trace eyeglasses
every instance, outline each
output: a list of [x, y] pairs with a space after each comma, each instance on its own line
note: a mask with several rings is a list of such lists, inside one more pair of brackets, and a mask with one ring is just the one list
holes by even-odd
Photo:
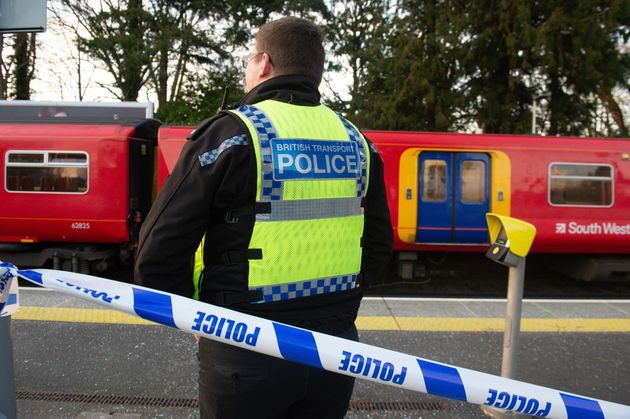
[[[261, 54], [265, 54], [267, 52], [262, 51], [263, 52], [253, 52], [241, 58], [241, 63], [244, 69], [246, 69], [250, 61], [257, 56]], [[269, 57], [269, 61], [271, 64], [271, 58], [268, 53], [267, 54]]]

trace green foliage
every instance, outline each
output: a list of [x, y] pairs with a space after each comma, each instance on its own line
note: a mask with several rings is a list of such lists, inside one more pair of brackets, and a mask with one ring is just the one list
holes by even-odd
[[370, 62], [367, 67], [372, 75], [364, 78], [364, 85], [361, 90], [359, 120], [371, 127], [385, 129], [435, 131], [447, 131], [457, 129], [462, 123], [458, 120], [464, 105], [461, 82], [462, 74], [460, 40], [463, 36], [463, 1], [442, 2], [434, 0], [415, 0], [404, 2], [403, 8], [392, 20], [393, 30], [386, 39], [381, 58]]
[[[334, 2], [343, 6], [329, 26], [333, 34], [333, 52], [348, 62], [353, 78], [350, 88], [351, 100], [345, 101], [336, 96], [331, 102], [340, 104], [364, 128], [443, 131], [477, 128], [489, 133], [530, 133], [532, 126], [532, 103], [536, 100], [538, 132], [556, 135], [629, 135], [621, 108], [613, 95], [613, 88], [629, 91], [630, 56], [619, 47], [630, 38], [630, 0], [529, 1], [525, 0], [404, 0], [391, 7], [388, 0], [346, 1]], [[603, 130], [596, 127], [602, 125], [602, 115], [606, 116]]]
[[[388, 8], [388, 0], [367, 0], [361, 1], [344, 0], [332, 2], [329, 18], [323, 25], [329, 47], [335, 58], [343, 57], [347, 62], [348, 69], [352, 77], [352, 82], [350, 89], [351, 100], [346, 102], [338, 96], [328, 99], [329, 103], [337, 108], [345, 111], [356, 120], [359, 112], [364, 106], [362, 93], [370, 89], [365, 86], [369, 79], [378, 78], [378, 68], [372, 64], [382, 60], [389, 35], [388, 31], [394, 12]], [[328, 70], [337, 72], [343, 70], [343, 66], [328, 57], [331, 64]]]
[[227, 103], [238, 101], [243, 94], [239, 73], [227, 71], [223, 75], [190, 77], [184, 87], [181, 99], [170, 101], [160, 107], [156, 113], [156, 118], [169, 125], [194, 125], [216, 113], [223, 103], [225, 91], [228, 91]]
[[[329, 72], [324, 78], [334, 91], [326, 101], [346, 113], [362, 127], [381, 129], [451, 131], [476, 129], [496, 133], [530, 133], [532, 126], [532, 102], [537, 104], [536, 132], [557, 135], [628, 135], [621, 106], [614, 94], [615, 89], [629, 93], [630, 59], [627, 46], [630, 36], [630, 0], [429, 0], [264, 0], [260, 1], [216, 0], [59, 0], [75, 15], [84, 31], [76, 31], [80, 48], [114, 75], [114, 91], [121, 100], [136, 100], [141, 87], [158, 93], [158, 116], [169, 123], [190, 124], [213, 114], [222, 100], [224, 85], [239, 91], [238, 56], [252, 44], [252, 32], [263, 23], [284, 14], [300, 15], [321, 23], [328, 37]], [[351, 74], [350, 99], [341, 97], [335, 89], [338, 74]]]
[[253, 31], [261, 25], [282, 15], [291, 15], [298, 16], [315, 20], [322, 16], [326, 16], [328, 12], [327, 7], [323, 0], [263, 0], [253, 1], [249, 0], [245, 1], [239, 0], [224, 0], [221, 5], [217, 10], [221, 10], [221, 14], [226, 25], [225, 40], [229, 43], [237, 45], [242, 45], [252, 42]]
[[534, 39], [529, 0], [499, 0], [495, 1], [481, 0], [468, 1], [466, 9], [468, 41], [462, 46], [466, 52], [463, 61], [467, 91], [467, 105], [477, 124], [484, 132], [495, 133], [524, 133], [530, 131], [531, 115], [529, 109], [531, 95], [527, 84], [533, 70], [532, 61], [532, 47]]
[[[627, 42], [630, 32], [630, 2], [623, 0], [612, 1], [596, 0], [583, 0], [569, 4], [561, 0], [535, 2], [534, 8], [538, 22], [535, 49], [541, 84], [540, 89], [550, 93], [548, 133], [552, 135], [561, 134], [577, 135], [593, 131], [593, 115], [600, 102], [613, 113], [615, 106], [611, 91], [618, 85], [627, 87], [628, 79], [630, 75], [630, 56], [619, 51], [619, 41]], [[619, 130], [627, 132], [621, 117]]]

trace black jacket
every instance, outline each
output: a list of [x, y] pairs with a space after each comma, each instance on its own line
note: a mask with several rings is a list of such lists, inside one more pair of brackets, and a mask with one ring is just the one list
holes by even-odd
[[[365, 220], [362, 262], [361, 287], [337, 293], [320, 295], [264, 304], [252, 304], [247, 301], [247, 261], [226, 265], [221, 258], [226, 252], [244, 252], [248, 247], [254, 224], [254, 215], [240, 216], [237, 223], [225, 222], [226, 211], [245, 207], [254, 204], [257, 172], [254, 150], [248, 130], [239, 118], [226, 112], [222, 112], [200, 124], [186, 143], [172, 173], [165, 182], [142, 227], [134, 274], [137, 284], [189, 297], [193, 296], [192, 271], [194, 254], [202, 237], [206, 233], [204, 252], [205, 271], [200, 291], [201, 300], [251, 314], [315, 330], [331, 333], [345, 329], [355, 320], [363, 290], [369, 280], [380, 274], [391, 256], [393, 240], [390, 218], [385, 194], [382, 160], [372, 149], [368, 191], [365, 200]], [[245, 96], [240, 104], [252, 104], [269, 99], [305, 106], [319, 105], [320, 96], [316, 86], [308, 77], [294, 76], [280, 76], [262, 83]], [[249, 144], [234, 146], [221, 153], [215, 163], [202, 167], [197, 157], [208, 151], [215, 149], [226, 140], [240, 134], [246, 134]]]

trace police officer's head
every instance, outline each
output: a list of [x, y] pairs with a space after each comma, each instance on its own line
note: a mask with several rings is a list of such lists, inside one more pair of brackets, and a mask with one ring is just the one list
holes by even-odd
[[283, 18], [270, 22], [261, 26], [255, 38], [256, 40], [255, 47], [243, 61], [246, 71], [246, 90], [248, 91], [264, 81], [280, 75], [301, 75], [311, 77], [318, 85], [321, 81], [323, 72], [325, 55], [323, 45], [323, 34], [319, 27], [310, 21], [295, 17], [283, 17]]

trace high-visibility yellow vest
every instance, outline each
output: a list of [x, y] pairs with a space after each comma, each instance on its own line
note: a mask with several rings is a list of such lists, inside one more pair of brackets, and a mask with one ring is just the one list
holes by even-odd
[[[370, 159], [367, 142], [356, 128], [344, 118], [324, 105], [312, 106], [299, 106], [272, 100], [267, 100], [251, 106], [245, 105], [231, 112], [245, 122], [253, 141], [257, 166], [256, 202], [265, 206], [269, 211], [257, 213], [248, 249], [262, 249], [262, 259], [249, 259], [248, 290], [262, 292], [262, 302], [270, 302], [347, 290], [356, 287], [361, 264], [361, 242], [364, 220], [361, 202], [367, 191]], [[203, 239], [195, 256], [194, 280], [197, 299], [199, 290], [199, 279], [203, 271]]]

